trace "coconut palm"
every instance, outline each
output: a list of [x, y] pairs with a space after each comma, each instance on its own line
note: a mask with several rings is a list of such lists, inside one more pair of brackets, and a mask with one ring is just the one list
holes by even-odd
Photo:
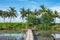
[[[8, 14], [8, 18], [10, 18], [10, 25], [11, 23], [12, 18], [16, 18], [17, 16], [17, 10], [16, 12], [15, 7], [9, 7], [8, 12], [9, 16]], [[9, 30], [11, 28], [13, 28], [14, 30], [15, 26], [11, 27], [13, 26], [9, 26]]]
[[26, 16], [26, 10], [23, 8], [22, 7], [20, 13], [23, 21], [23, 18], [27, 17]]
[[5, 22], [5, 18], [9, 17], [8, 16], [8, 11], [4, 11], [0, 10], [0, 17], [4, 18], [4, 24]]
[[[35, 15], [35, 22], [34, 22], [36, 26], [37, 23], [38, 25], [40, 21], [38, 17], [37, 19], [37, 16], [41, 16], [40, 15], [37, 9], [35, 9], [32, 13], [34, 17]], [[39, 21], [39, 22], [38, 23], [38, 21]]]
[[4, 25], [2, 27], [3, 29], [7, 29], [7, 25], [5, 23], [5, 18], [9, 17], [8, 16], [8, 11], [2, 11], [1, 17], [4, 19]]
[[33, 13], [35, 16], [36, 19], [36, 16], [38, 13], [36, 8]]
[[[23, 21], [24, 23], [24, 19], [26, 16], [26, 10], [23, 8], [21, 8], [21, 11], [19, 11], [21, 15]], [[23, 28], [23, 24], [22, 22], [22, 26]]]
[[2, 15], [3, 11], [1, 9], [0, 12], [0, 18]]
[[[47, 10], [46, 7], [43, 5], [40, 6], [41, 9], [39, 10], [39, 14], [42, 14], [43, 17], [44, 13], [45, 15]], [[44, 20], [45, 19], [41, 18], [43, 25], [42, 31], [43, 29], [44, 27], [45, 29], [44, 24]]]
[[51, 23], [52, 21], [53, 23], [53, 14], [52, 16], [53, 12], [49, 9], [48, 9], [43, 5], [39, 6], [42, 8], [39, 10], [40, 14], [42, 14], [41, 18], [43, 25], [43, 27], [46, 31], [47, 29], [47, 25]]
[[[2, 17], [2, 12], [4, 11], [0, 10], [0, 17]], [[0, 26], [0, 29], [2, 29], [2, 26]]]
[[1, 9], [0, 11], [0, 17], [2, 17], [2, 15], [3, 11]]
[[37, 9], [35, 9], [33, 13], [35, 15], [39, 14], [38, 13]]
[[3, 10], [0, 10], [0, 17], [2, 17]]
[[[46, 30], [48, 27], [48, 25], [52, 25], [50, 24], [54, 21], [53, 17], [54, 18], [52, 14], [54, 14], [52, 13], [54, 12], [49, 9], [47, 9], [46, 18], [45, 17], [46, 21]], [[49, 28], [51, 28], [50, 26]]]
[[55, 20], [54, 23], [56, 22], [56, 17], [59, 17], [58, 12], [55, 10], [53, 15]]
[[8, 12], [7, 11], [3, 11], [2, 16], [4, 19], [4, 24], [5, 22], [5, 18], [9, 17], [8, 16]]
[[[44, 22], [51, 23], [53, 22], [53, 18], [59, 17], [58, 16], [58, 12], [56, 11], [54, 11], [54, 14], [50, 9], [46, 9], [42, 4], [41, 8], [40, 13], [42, 13], [43, 18], [42, 19]], [[45, 29], [47, 28], [45, 27], [44, 27]], [[44, 20], [47, 19], [46, 21]], [[48, 33], [48, 35], [49, 35], [49, 34]]]
[[33, 12], [29, 9], [26, 10], [26, 14], [27, 20], [26, 18], [27, 21], [27, 26], [28, 24], [27, 28], [29, 25], [29, 17], [32, 13]]
[[[29, 10], [31, 9], [27, 9], [26, 12], [28, 19], [29, 20], [29, 15], [33, 13]], [[28, 21], [28, 22], [29, 22], [30, 21]]]
[[17, 17], [17, 12], [14, 7], [8, 7], [11, 9], [8, 9], [9, 15], [8, 16], [10, 19], [10, 24], [12, 19], [13, 18]]
[[46, 13], [47, 8], [43, 5], [41, 5], [40, 8], [41, 8], [40, 11], [42, 13]]

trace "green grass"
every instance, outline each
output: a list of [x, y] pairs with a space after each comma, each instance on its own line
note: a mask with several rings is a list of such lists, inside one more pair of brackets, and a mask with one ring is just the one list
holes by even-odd
[[0, 30], [3, 29], [14, 30], [18, 30], [23, 28], [24, 29], [25, 29], [26, 23], [0, 23]]
[[[0, 30], [19, 30], [28, 28], [30, 27], [26, 24], [28, 23], [21, 23], [15, 22], [17, 23], [11, 23], [8, 22], [4, 23], [0, 23]], [[54, 24], [56, 25], [46, 27], [47, 29], [48, 30], [52, 30], [50, 29], [55, 30], [60, 31], [60, 24]], [[44, 31], [45, 27], [43, 27], [43, 24], [38, 24], [40, 25], [34, 25], [35, 29], [42, 30], [43, 29]], [[57, 29], [58, 29], [59, 30], [57, 30]]]

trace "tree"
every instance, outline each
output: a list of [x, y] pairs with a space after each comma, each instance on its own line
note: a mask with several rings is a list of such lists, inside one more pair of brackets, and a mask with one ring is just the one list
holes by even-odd
[[55, 9], [53, 16], [55, 20], [54, 23], [56, 22], [56, 17], [59, 17], [58, 13]]
[[1, 9], [0, 11], [0, 17], [2, 17], [2, 15], [3, 11]]
[[29, 15], [33, 13], [29, 10], [31, 9], [27, 9], [26, 12], [28, 21], [27, 21], [29, 24]]
[[44, 5], [41, 5], [40, 8], [42, 9], [39, 10], [41, 14], [42, 12], [43, 14], [46, 13], [47, 9]]
[[[33, 14], [32, 17], [34, 14], [35, 18], [35, 25], [40, 24], [41, 23], [40, 16], [39, 18], [40, 14], [39, 12], [36, 8], [32, 13]], [[38, 16], [38, 17], [37, 18], [37, 16]]]
[[26, 10], [23, 8], [22, 7], [20, 13], [23, 21], [23, 18], [27, 17], [26, 16]]
[[29, 20], [28, 20], [30, 24], [35, 25], [36, 25], [36, 20], [35, 15], [30, 14], [29, 16]]
[[10, 24], [12, 19], [12, 18], [16, 18], [17, 16], [17, 12], [14, 7], [8, 7], [11, 9], [8, 9], [9, 15], [8, 16], [10, 19]]
[[[41, 9], [39, 10], [39, 14], [42, 14], [42, 17], [46, 12], [47, 10], [45, 6], [43, 5], [40, 6]], [[44, 19], [41, 17], [42, 22], [43, 26], [42, 31], [44, 27], [45, 29], [44, 23]]]
[[[47, 30], [49, 24], [50, 25], [54, 20], [54, 18], [53, 13], [54, 15], [53, 10], [52, 12], [49, 8], [48, 10], [44, 5], [39, 6], [42, 8], [39, 10], [40, 14], [42, 14], [41, 18], [40, 16], [41, 22], [43, 25], [44, 30]], [[55, 15], [55, 17], [56, 17], [56, 16]]]
[[5, 18], [9, 17], [8, 16], [8, 11], [3, 11], [2, 16], [4, 19], [4, 24], [5, 22]]
[[50, 26], [50, 24], [54, 21], [52, 13], [53, 12], [48, 9], [46, 13], [41, 16], [42, 23], [44, 23], [45, 30], [47, 30], [48, 26]]
[[27, 19], [26, 17], [27, 23], [28, 27], [30, 25], [29, 21], [29, 17], [32, 13], [30, 9], [27, 9], [26, 11], [26, 15]]
[[[26, 16], [26, 10], [23, 8], [22, 7], [20, 13], [23, 21], [24, 23], [24, 19]], [[22, 22], [22, 26], [23, 28], [23, 24]]]
[[5, 22], [5, 18], [9, 17], [8, 16], [8, 11], [4, 11], [0, 10], [0, 17], [4, 18], [4, 24]]
[[38, 12], [36, 8], [32, 14], [35, 15], [35, 24], [37, 24], [36, 21], [37, 21], [36, 18], [37, 14], [38, 16]]
[[32, 14], [36, 15], [34, 16], [38, 15], [38, 12], [36, 8]]
[[[9, 16], [8, 14], [8, 18], [10, 18], [10, 25], [11, 23], [12, 18], [17, 18], [17, 12], [14, 7], [9, 7], [8, 12]], [[9, 29], [12, 28], [14, 29], [14, 27], [9, 26]]]
[[3, 11], [1, 9], [0, 11], [0, 17], [2, 17], [2, 15]]

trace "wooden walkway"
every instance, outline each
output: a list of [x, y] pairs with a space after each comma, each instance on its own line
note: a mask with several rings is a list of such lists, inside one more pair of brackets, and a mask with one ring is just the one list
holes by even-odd
[[26, 33], [27, 37], [26, 35], [26, 40], [34, 40], [34, 37], [31, 29], [28, 29]]

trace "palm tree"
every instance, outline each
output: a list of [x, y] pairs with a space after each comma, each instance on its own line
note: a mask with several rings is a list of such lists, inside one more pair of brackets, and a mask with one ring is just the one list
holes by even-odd
[[[27, 8], [26, 13], [29, 21], [29, 14], [30, 15], [32, 13], [29, 8], [28, 10]], [[28, 20], [28, 24], [29, 22]]]
[[[14, 7], [9, 7], [8, 12], [9, 16], [8, 14], [8, 18], [10, 18], [10, 25], [11, 23], [12, 18], [16, 18], [17, 16], [17, 12]], [[11, 27], [9, 25], [9, 29], [13, 28], [14, 30], [16, 26], [14, 27], [15, 26]]]
[[27, 16], [27, 24], [29, 27], [29, 15], [33, 14], [32, 13], [29, 8], [28, 10], [27, 8], [26, 12]]
[[2, 15], [3, 11], [1, 9], [0, 12], [0, 18]]
[[39, 14], [38, 13], [37, 9], [35, 9], [33, 13], [35, 15]]
[[[46, 7], [43, 5], [40, 6], [41, 9], [39, 10], [39, 14], [42, 14], [43, 17], [44, 13], [45, 15], [47, 10]], [[44, 27], [45, 29], [44, 25], [44, 21], [43, 20], [45, 19], [41, 18], [42, 20], [43, 26], [42, 31]]]
[[[52, 14], [54, 14], [52, 13], [54, 12], [49, 9], [47, 9], [46, 18], [46, 31], [48, 28], [47, 24], [48, 25], [52, 25], [50, 24], [54, 21], [53, 17], [54, 18]], [[51, 28], [51, 27], [50, 26], [50, 28]]]
[[4, 11], [0, 10], [0, 17], [4, 18], [4, 24], [5, 22], [5, 18], [9, 17], [8, 16], [8, 11]]
[[[38, 12], [36, 8], [33, 13], [32, 11], [33, 16], [35, 16], [35, 24], [37, 24], [37, 20], [36, 22], [37, 19], [36, 16], [38, 16]], [[36, 28], [35, 26], [34, 28]]]
[[4, 24], [5, 22], [5, 18], [9, 17], [8, 16], [8, 12], [7, 11], [3, 11], [2, 16], [4, 19]]
[[8, 16], [10, 19], [10, 24], [12, 19], [13, 18], [17, 17], [17, 12], [14, 7], [8, 7], [11, 9], [8, 9], [9, 15]]
[[53, 15], [55, 19], [54, 24], [56, 21], [56, 17], [59, 17], [58, 12], [55, 10]]
[[[21, 11], [19, 11], [21, 15], [23, 21], [24, 23], [24, 19], [26, 16], [26, 10], [23, 8], [21, 8]], [[23, 24], [22, 22], [22, 26], [23, 28]]]
[[2, 17], [2, 15], [3, 11], [1, 9], [0, 11], [0, 17]]
[[[26, 17], [26, 10], [23, 8], [21, 8], [20, 15], [21, 13], [22, 20], [24, 20], [22, 19]], [[23, 22], [24, 22], [25, 21], [23, 21]]]
[[27, 9], [26, 11], [27, 15], [27, 19], [28, 21], [27, 22], [29, 26], [29, 16], [31, 13], [30, 9]]
[[2, 11], [2, 15], [1, 13], [2, 16], [1, 16], [4, 20], [4, 24], [2, 28], [5, 29], [7, 29], [7, 25], [5, 23], [5, 18], [9, 17], [8, 16], [8, 11]]
[[[2, 17], [2, 12], [4, 11], [0, 10], [0, 17]], [[2, 29], [2, 26], [0, 26], [0, 29]]]
[[45, 6], [43, 5], [41, 5], [40, 8], [41, 8], [40, 12], [44, 14], [45, 12], [46, 14], [46, 10], [47, 10]]

